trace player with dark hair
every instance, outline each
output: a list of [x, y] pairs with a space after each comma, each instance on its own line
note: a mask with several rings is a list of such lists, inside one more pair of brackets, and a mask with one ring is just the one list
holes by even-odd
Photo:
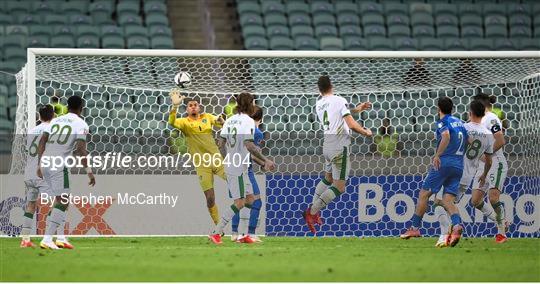
[[30, 129], [27, 135], [26, 142], [27, 160], [24, 175], [26, 205], [24, 209], [23, 222], [21, 233], [22, 241], [21, 239], [20, 247], [35, 247], [30, 238], [31, 229], [34, 222], [34, 216], [36, 209], [36, 203], [39, 193], [48, 191], [47, 183], [37, 176], [37, 167], [38, 163], [37, 158], [38, 148], [38, 144], [44, 131], [49, 125], [50, 121], [54, 118], [55, 113], [52, 105], [44, 105], [39, 110], [39, 125]]
[[447, 245], [454, 246], [459, 242], [463, 230], [458, 209], [454, 203], [459, 193], [459, 185], [463, 170], [463, 157], [468, 138], [466, 130], [461, 120], [451, 115], [453, 107], [453, 103], [451, 99], [447, 97], [442, 97], [437, 101], [439, 118], [436, 124], [437, 149], [427, 176], [424, 180], [418, 199], [415, 213], [412, 218], [412, 226], [400, 236], [403, 239], [408, 239], [412, 237], [421, 237], [420, 229], [423, 216], [427, 210], [428, 200], [432, 194], [437, 194], [444, 187], [442, 202], [451, 219], [450, 229], [451, 233], [447, 240]]
[[[503, 190], [508, 170], [508, 165], [504, 153], [503, 147], [506, 143], [502, 128], [502, 123], [498, 116], [491, 111], [493, 106], [496, 102], [496, 97], [485, 94], [479, 94], [473, 98], [482, 102], [486, 109], [485, 114], [481, 121], [482, 125], [492, 133], [494, 139], [493, 152], [493, 162], [487, 177], [487, 186], [483, 187], [476, 187], [477, 190], [473, 191], [473, 195], [471, 199], [472, 204], [478, 209], [482, 211], [490, 219], [496, 222], [498, 231], [495, 237], [496, 243], [502, 243], [507, 240], [506, 233], [508, 225], [505, 216], [504, 204], [500, 200], [500, 195]], [[488, 194], [490, 202], [495, 212], [496, 217], [491, 214], [489, 209], [485, 209], [483, 200], [486, 193]], [[484, 165], [482, 160], [480, 166]]]
[[64, 162], [68, 156], [79, 156], [83, 167], [84, 167], [89, 178], [89, 185], [95, 185], [95, 179], [86, 157], [88, 155], [87, 148], [86, 137], [89, 132], [89, 128], [85, 121], [80, 117], [84, 106], [84, 100], [78, 96], [71, 96], [68, 100], [68, 113], [62, 116], [53, 119], [43, 133], [38, 146], [38, 164], [37, 175], [45, 180], [49, 187], [51, 196], [56, 196], [52, 210], [47, 218], [47, 223], [44, 237], [40, 244], [41, 248], [48, 249], [69, 248], [74, 248], [65, 240], [57, 239], [54, 243], [52, 237], [63, 224], [64, 224], [69, 203], [69, 196], [71, 191], [69, 180], [69, 170], [65, 164], [56, 169], [51, 165], [47, 166], [45, 163], [42, 168], [43, 158], [54, 158], [61, 157]]
[[321, 97], [317, 102], [315, 108], [318, 118], [324, 131], [323, 154], [325, 161], [325, 166], [324, 177], [316, 186], [312, 204], [303, 213], [304, 219], [309, 229], [312, 233], [316, 233], [315, 224], [322, 225], [322, 221], [320, 217], [320, 210], [324, 208], [333, 200], [339, 196], [344, 192], [350, 169], [350, 161], [349, 157], [351, 140], [351, 130], [365, 136], [372, 136], [371, 130], [363, 127], [351, 117], [351, 112], [356, 113], [369, 108], [369, 103], [360, 104], [357, 108], [350, 110], [347, 100], [342, 97], [333, 94], [333, 87], [329, 76], [321, 76], [318, 80], [318, 86]]
[[[250, 154], [264, 165], [265, 170], [273, 170], [275, 166], [273, 162], [265, 157], [261, 152], [259, 148], [254, 142], [254, 137], [256, 125], [254, 121], [249, 115], [253, 113], [254, 106], [253, 103], [254, 98], [251, 94], [244, 92], [238, 96], [237, 101], [236, 114], [227, 119], [224, 124], [220, 135], [221, 139], [219, 144], [223, 152], [226, 152], [224, 161], [228, 187], [230, 197], [235, 201], [230, 207], [225, 209], [220, 221], [216, 226], [209, 238], [213, 243], [218, 244], [222, 243], [221, 237], [224, 231], [225, 226], [228, 224], [235, 214], [239, 214], [240, 220], [247, 220], [250, 215], [250, 208], [254, 199], [252, 189], [249, 183], [248, 170], [250, 163]], [[253, 243], [255, 241], [246, 230], [248, 228], [240, 228], [237, 242], [242, 243]]]

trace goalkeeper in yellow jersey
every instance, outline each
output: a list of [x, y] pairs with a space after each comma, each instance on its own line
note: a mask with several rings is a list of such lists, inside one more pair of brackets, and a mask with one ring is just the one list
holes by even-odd
[[[215, 174], [225, 180], [226, 179], [222, 162], [222, 157], [213, 136], [213, 126], [220, 127], [223, 125], [223, 119], [212, 114], [200, 112], [200, 104], [198, 100], [190, 98], [186, 99], [180, 93], [179, 89], [174, 89], [169, 93], [173, 105], [170, 111], [168, 122], [169, 124], [183, 133], [186, 139], [188, 151], [196, 167], [196, 172], [198, 176], [201, 187], [206, 199], [208, 210], [212, 219], [216, 225], [219, 221], [219, 215], [217, 205], [215, 204], [214, 181]], [[184, 100], [186, 104], [187, 117], [177, 118], [177, 109]], [[205, 163], [201, 161], [203, 155], [212, 157], [213, 161], [210, 163]], [[214, 159], [220, 159], [219, 163]], [[219, 167], [214, 166], [218, 163]]]

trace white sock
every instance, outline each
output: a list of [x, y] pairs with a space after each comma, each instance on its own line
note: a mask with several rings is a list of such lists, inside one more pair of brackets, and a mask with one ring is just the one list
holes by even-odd
[[440, 224], [440, 229], [441, 235], [447, 235], [449, 232], [450, 220], [446, 211], [442, 206], [436, 206], [435, 209], [435, 214]]
[[325, 207], [334, 199], [341, 194], [337, 188], [333, 186], [330, 186], [327, 190], [323, 192], [320, 197], [316, 200], [311, 208], [310, 212], [311, 214], [315, 214]]
[[319, 182], [316, 186], [312, 201], [312, 208], [315, 204], [315, 203], [320, 197], [331, 185], [331, 183], [329, 182], [324, 178], [319, 181]]
[[48, 240], [46, 241], [52, 240], [52, 235], [55, 235], [59, 226], [65, 222], [66, 212], [61, 210], [57, 208], [53, 208], [50, 215], [47, 219], [47, 227], [46, 227], [44, 240]]
[[239, 222], [238, 231], [239, 235], [247, 235], [248, 231], [248, 224], [250, 217], [251, 209], [246, 207], [245, 207], [241, 209], [239, 215]]
[[491, 220], [495, 222], [497, 222], [496, 215], [494, 214], [494, 210], [490, 207], [489, 206], [485, 206], [485, 203], [483, 202], [477, 207], [475, 208], [479, 209], [482, 212], [484, 216]]
[[65, 219], [64, 218], [64, 222], [61, 223], [58, 228], [56, 233], [57, 233], [56, 237], [57, 241], [64, 242], [68, 241], [67, 240], [66, 236], [64, 234], [65, 223]]
[[499, 201], [498, 203], [492, 204], [492, 206], [496, 214], [496, 220], [497, 224], [498, 234], [505, 234], [505, 222], [506, 224], [505, 217], [505, 212], [503, 203]]
[[213, 232], [215, 234], [221, 234], [223, 233], [226, 226], [231, 220], [236, 213], [239, 213], [239, 211], [235, 205], [234, 204], [229, 207], [225, 209], [221, 216], [221, 218], [219, 222], [216, 226]]
[[34, 214], [25, 212], [23, 216], [23, 223], [21, 233], [22, 239], [25, 240], [29, 241], [30, 239], [29, 235], [30, 235], [33, 223], [33, 218]]

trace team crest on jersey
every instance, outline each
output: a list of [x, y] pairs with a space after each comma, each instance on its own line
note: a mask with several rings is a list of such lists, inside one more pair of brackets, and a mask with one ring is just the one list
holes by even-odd
[[202, 123], [207, 123], [207, 119], [205, 117], [203, 120], [202, 118]]

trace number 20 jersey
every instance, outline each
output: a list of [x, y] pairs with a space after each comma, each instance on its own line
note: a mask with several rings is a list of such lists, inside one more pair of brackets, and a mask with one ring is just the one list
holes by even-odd
[[72, 154], [75, 149], [76, 141], [81, 140], [86, 141], [86, 137], [89, 132], [89, 128], [86, 122], [76, 114], [72, 113], [67, 114], [56, 118], [54, 118], [44, 132], [48, 133], [48, 141], [45, 148], [44, 157], [61, 157], [64, 159]]

